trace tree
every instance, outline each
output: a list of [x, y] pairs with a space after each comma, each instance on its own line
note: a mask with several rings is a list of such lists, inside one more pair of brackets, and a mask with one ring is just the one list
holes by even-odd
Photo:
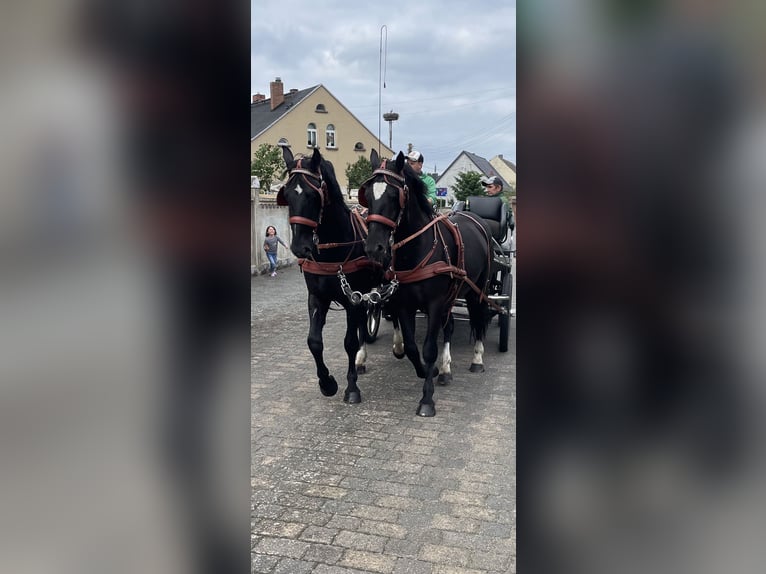
[[268, 191], [274, 181], [278, 180], [280, 172], [284, 168], [281, 149], [274, 145], [266, 143], [259, 146], [254, 154], [254, 158], [251, 162], [251, 174], [258, 177], [261, 185], [261, 189]]
[[354, 164], [347, 164], [345, 174], [348, 181], [348, 189], [358, 189], [363, 182], [367, 181], [372, 176], [373, 172], [372, 166], [368, 158], [361, 155]]
[[470, 196], [480, 196], [485, 194], [481, 185], [481, 174], [477, 172], [471, 171], [469, 172], [463, 172], [458, 174], [455, 182], [452, 187], [455, 201], [464, 201]]

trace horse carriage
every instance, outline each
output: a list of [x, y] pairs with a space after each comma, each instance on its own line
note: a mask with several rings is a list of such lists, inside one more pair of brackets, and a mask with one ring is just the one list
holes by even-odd
[[[488, 299], [496, 305], [490, 307], [491, 319], [497, 316], [499, 329], [498, 351], [507, 352], [508, 348], [510, 329], [510, 319], [512, 311], [512, 291], [513, 285], [512, 264], [515, 251], [512, 241], [512, 235], [514, 228], [513, 215], [508, 210], [506, 205], [500, 197], [472, 196], [464, 202], [459, 202], [453, 207], [453, 211], [469, 211], [478, 215], [484, 219], [490, 227], [492, 242], [492, 256], [490, 277], [486, 290]], [[465, 300], [457, 299], [454, 307], [465, 307]], [[496, 308], [501, 306], [502, 310]]]
[[[343, 400], [349, 403], [361, 402], [361, 392], [357, 385], [357, 374], [365, 372], [366, 344], [377, 337], [383, 307], [389, 310], [395, 323], [393, 353], [398, 359], [407, 356], [423, 384], [423, 393], [416, 414], [428, 417], [435, 415], [434, 380], [447, 385], [451, 378], [449, 345], [454, 324], [452, 309], [456, 304], [467, 309], [474, 349], [470, 372], [483, 372], [483, 341], [491, 315], [500, 316], [501, 351], [507, 351], [511, 288], [510, 252], [500, 247], [507, 232], [506, 213], [492, 198], [471, 198], [467, 209], [448, 215], [434, 215], [420, 177], [405, 163], [401, 151], [395, 159], [380, 159], [374, 149], [371, 153], [373, 176], [359, 188], [359, 203], [370, 210], [366, 220], [345, 204], [331, 163], [315, 149], [312, 158], [294, 158], [288, 147], [282, 151], [289, 176], [276, 201], [289, 207], [289, 219], [293, 232], [290, 249], [297, 257], [307, 285], [310, 326], [307, 343], [316, 363], [320, 389], [325, 396], [333, 396], [339, 387], [323, 361], [322, 331], [330, 305], [334, 302], [345, 308], [347, 329], [343, 344], [348, 357], [347, 386]], [[415, 341], [415, 313], [424, 312], [428, 322], [421, 353]], [[444, 348], [441, 356], [437, 353], [438, 332], [444, 332]], [[491, 203], [499, 216], [493, 221]]]

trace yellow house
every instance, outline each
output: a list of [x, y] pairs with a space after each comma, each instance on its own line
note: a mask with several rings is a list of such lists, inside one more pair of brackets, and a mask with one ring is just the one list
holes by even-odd
[[508, 160], [504, 159], [502, 154], [499, 154], [488, 161], [491, 165], [503, 179], [511, 185], [516, 190], [516, 167], [514, 163]]
[[270, 85], [270, 98], [258, 93], [252, 96], [251, 111], [251, 157], [261, 144], [288, 145], [294, 155], [312, 153], [314, 147], [318, 147], [323, 157], [333, 163], [341, 188], [347, 192], [347, 182], [345, 172], [347, 165], [355, 163], [361, 155], [368, 158], [373, 147], [384, 157], [392, 157], [395, 152], [386, 146], [368, 129], [336, 98], [321, 84], [301, 90], [292, 89], [285, 93], [282, 81], [278, 76]]

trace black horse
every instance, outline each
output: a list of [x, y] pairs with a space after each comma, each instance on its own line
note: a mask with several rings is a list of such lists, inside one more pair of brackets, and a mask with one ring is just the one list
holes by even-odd
[[[418, 377], [425, 379], [422, 397], [416, 414], [423, 416], [435, 416], [433, 394], [438, 332], [442, 326], [448, 324], [451, 308], [457, 296], [466, 299], [472, 336], [475, 342], [471, 372], [483, 371], [483, 341], [489, 317], [484, 291], [489, 276], [491, 259], [490, 231], [482, 219], [469, 213], [457, 213], [450, 217], [435, 215], [427, 199], [425, 187], [419, 177], [404, 161], [404, 155], [400, 152], [395, 160], [381, 160], [374, 149], [370, 155], [374, 174], [359, 190], [359, 202], [369, 208], [367, 220], [369, 231], [366, 243], [366, 254], [386, 270], [386, 278], [399, 281], [398, 292], [391, 298], [389, 306], [396, 315], [401, 325], [405, 352], [415, 368]], [[427, 330], [422, 350], [422, 363], [415, 339], [415, 319], [418, 309], [428, 316]]]
[[347, 326], [343, 345], [348, 356], [347, 387], [344, 394], [344, 402], [361, 403], [361, 392], [357, 385], [357, 372], [362, 371], [366, 357], [365, 344], [367, 314], [365, 306], [358, 301], [351, 301], [355, 294], [367, 293], [382, 281], [382, 269], [367, 258], [364, 251], [365, 225], [361, 217], [351, 211], [345, 203], [331, 162], [322, 158], [318, 149], [314, 149], [312, 157], [295, 159], [289, 148], [283, 147], [283, 157], [289, 174], [287, 182], [278, 192], [277, 204], [288, 206], [292, 235], [290, 249], [297, 258], [303, 272], [308, 292], [308, 308], [310, 325], [307, 343], [316, 363], [320, 389], [324, 396], [334, 396], [339, 386], [324, 362], [322, 332], [331, 303], [336, 302], [345, 309]]

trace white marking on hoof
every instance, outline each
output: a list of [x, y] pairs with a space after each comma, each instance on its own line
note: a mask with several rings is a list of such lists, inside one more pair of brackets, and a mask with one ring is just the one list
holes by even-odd
[[367, 358], [366, 343], [362, 344], [355, 357], [355, 364], [357, 368], [361, 367], [365, 367]]
[[451, 373], [451, 362], [450, 343], [444, 343], [440, 364], [439, 370], [441, 374], [447, 374]]
[[474, 353], [472, 361], [472, 364], [483, 365], [483, 359], [484, 347], [482, 341], [476, 341], [474, 348]]

